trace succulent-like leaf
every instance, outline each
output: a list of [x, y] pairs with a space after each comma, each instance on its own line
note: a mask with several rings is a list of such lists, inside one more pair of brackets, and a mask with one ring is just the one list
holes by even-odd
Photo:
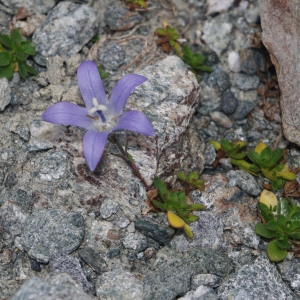
[[290, 249], [292, 247], [292, 243], [291, 245], [287, 240], [277, 240], [277, 244], [278, 248], [285, 250], [283, 249]]
[[12, 29], [10, 33], [11, 39], [14, 45], [15, 44], [18, 42], [21, 42], [22, 40], [22, 36], [19, 31], [20, 30], [15, 29]]
[[275, 237], [276, 235], [276, 233], [267, 229], [266, 225], [261, 223], [257, 223], [255, 227], [255, 233], [265, 238], [266, 238], [270, 239]]
[[12, 57], [10, 53], [8, 52], [0, 52], [0, 67], [6, 66], [10, 65], [12, 61]]
[[193, 233], [189, 226], [186, 224], [185, 224], [183, 228], [186, 234], [189, 238], [193, 238]]
[[267, 254], [270, 260], [276, 262], [282, 261], [286, 256], [287, 252], [287, 250], [285, 249], [280, 249], [277, 244], [277, 240], [272, 240], [274, 241], [269, 242], [267, 246]]
[[26, 64], [24, 62], [20, 61], [19, 60], [18, 65], [19, 73], [21, 77], [21, 78], [25, 79], [26, 78], [28, 73], [27, 72]]
[[12, 43], [11, 39], [9, 35], [0, 34], [0, 43], [7, 48], [12, 48]]
[[167, 213], [167, 218], [170, 225], [171, 226], [175, 228], [182, 228], [185, 224], [184, 220], [182, 219], [174, 213], [172, 211], [168, 210]]
[[159, 35], [163, 36], [167, 36], [167, 31], [163, 28], [157, 28], [155, 32]]
[[265, 204], [268, 208], [274, 207], [278, 205], [278, 201], [276, 195], [273, 193], [267, 190], [263, 190], [259, 198], [259, 202]]
[[217, 151], [221, 149], [221, 144], [218, 142], [213, 140], [209, 140], [209, 142], [208, 143], [212, 145], [213, 145], [214, 149]]
[[38, 74], [36, 69], [33, 67], [26, 64], [26, 68], [28, 73], [35, 76]]
[[1, 67], [0, 70], [0, 78], [7, 78], [9, 81], [13, 76], [13, 64], [9, 64], [11, 65]]

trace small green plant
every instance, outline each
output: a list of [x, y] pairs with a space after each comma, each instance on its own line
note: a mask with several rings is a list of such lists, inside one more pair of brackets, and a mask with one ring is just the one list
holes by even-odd
[[105, 79], [109, 77], [109, 74], [105, 71], [103, 70], [102, 66], [98, 66], [97, 68], [100, 76], [102, 78], [100, 79]]
[[191, 188], [195, 188], [201, 190], [203, 190], [204, 185], [203, 180], [199, 179], [199, 175], [198, 172], [192, 172], [187, 176], [182, 172], [178, 172], [177, 175], [178, 179], [179, 179], [183, 182], [188, 186], [188, 190]]
[[182, 60], [191, 67], [192, 72], [193, 72], [197, 77], [199, 73], [204, 71], [206, 72], [210, 72], [212, 71], [211, 67], [202, 64], [205, 62], [206, 58], [204, 55], [196, 53], [194, 53], [190, 47], [188, 45], [184, 44], [182, 46]]
[[238, 141], [234, 143], [232, 143], [229, 141], [225, 139], [221, 139], [220, 143], [216, 141], [210, 140], [209, 143], [213, 145], [216, 151], [219, 151], [224, 153], [226, 158], [227, 157], [234, 159], [242, 159], [246, 156], [246, 152], [241, 150], [243, 150], [246, 147], [247, 143], [248, 142], [242, 141]]
[[31, 42], [23, 39], [20, 33], [17, 29], [12, 29], [9, 35], [0, 34], [0, 78], [6, 77], [8, 80], [12, 78], [14, 72], [19, 72], [20, 76], [24, 79], [30, 74], [33, 75], [37, 75], [37, 71], [33, 67], [28, 65], [26, 62], [29, 56], [35, 55], [36, 51], [35, 49], [35, 45]]
[[147, 4], [145, 0], [125, 0], [126, 5], [127, 5], [130, 10], [134, 10], [140, 8], [144, 9], [147, 8]]
[[163, 22], [164, 27], [162, 28], [157, 28], [154, 34], [154, 35], [158, 36], [156, 43], [161, 46], [164, 52], [169, 53], [170, 53], [171, 49], [172, 48], [173, 48], [176, 54], [180, 57], [183, 55], [182, 50], [180, 45], [177, 40], [178, 40], [180, 36], [179, 35], [176, 29], [171, 27], [165, 22]]
[[219, 157], [229, 157], [231, 161], [231, 163], [244, 170], [256, 176], [261, 172], [267, 179], [271, 181], [272, 189], [276, 191], [284, 185], [287, 180], [292, 181], [296, 179], [296, 174], [289, 171], [288, 165], [280, 163], [283, 158], [283, 151], [280, 149], [272, 150], [265, 144], [261, 142], [256, 146], [255, 150], [241, 151], [247, 144], [246, 142], [239, 141], [234, 144], [224, 139], [219, 143], [215, 141], [209, 141], [214, 147], [216, 151], [223, 151], [223, 156], [219, 152]]
[[194, 236], [188, 224], [198, 220], [198, 217], [191, 212], [205, 209], [205, 206], [196, 203], [192, 204], [186, 203], [186, 195], [184, 191], [178, 191], [168, 190], [166, 184], [159, 178], [154, 178], [154, 184], [158, 191], [158, 195], [161, 200], [161, 202], [157, 200], [153, 199], [152, 202], [155, 208], [167, 213], [168, 220], [170, 225], [175, 228], [183, 228], [186, 234], [191, 238]]
[[275, 195], [268, 191], [264, 190], [261, 195], [258, 204], [258, 210], [263, 222], [255, 225], [255, 232], [259, 235], [270, 240], [267, 246], [267, 254], [270, 260], [276, 262], [283, 260], [287, 253], [287, 251], [292, 249], [293, 244], [300, 244], [300, 208], [287, 199], [283, 198], [278, 201]]

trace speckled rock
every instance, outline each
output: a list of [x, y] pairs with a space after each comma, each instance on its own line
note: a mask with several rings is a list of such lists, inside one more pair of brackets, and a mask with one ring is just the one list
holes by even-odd
[[98, 279], [96, 286], [97, 286], [97, 296], [103, 299], [114, 299], [118, 300], [125, 299], [123, 300], [139, 299], [143, 299], [143, 285], [141, 281], [129, 272], [119, 268], [112, 271], [103, 273]]
[[55, 3], [55, 0], [2, 0], [2, 3], [7, 7], [12, 10], [14, 14], [16, 13], [19, 8], [23, 7], [33, 13], [47, 13], [50, 9], [54, 7]]
[[218, 289], [218, 295], [219, 299], [229, 300], [230, 299], [248, 299], [263, 300], [267, 299], [274, 300], [282, 299], [289, 300], [295, 300], [299, 298], [288, 288], [287, 284], [283, 281], [274, 265], [273, 266], [266, 256], [257, 258], [254, 264], [244, 266], [237, 271], [232, 277], [232, 278], [224, 282]]
[[245, 101], [240, 101], [239, 100], [238, 105], [232, 117], [233, 119], [238, 121], [241, 120], [245, 119], [250, 112], [254, 109], [255, 105], [255, 103], [251, 101], [247, 101], [247, 100]]
[[[34, 57], [36, 62], [42, 65], [46, 65], [46, 57], [58, 55], [64, 60], [68, 59], [81, 50], [84, 45], [93, 37], [96, 32], [97, 26], [97, 18], [93, 10], [90, 6], [79, 4], [67, 1], [64, 1], [57, 4], [53, 10], [48, 14], [47, 18], [41, 27], [36, 30], [32, 38], [33, 41], [36, 45], [36, 49], [37, 53]], [[85, 22], [88, 18], [89, 22]], [[73, 39], [75, 35], [77, 39]]]
[[126, 54], [124, 50], [121, 46], [114, 42], [110, 42], [103, 47], [100, 47], [98, 51], [98, 55], [99, 59], [105, 70], [109, 70], [114, 71], [124, 64], [124, 62]]
[[0, 112], [4, 110], [6, 106], [10, 103], [11, 99], [11, 89], [9, 85], [8, 80], [5, 78], [1, 78], [0, 81]]
[[147, 236], [153, 239], [162, 245], [165, 245], [169, 243], [174, 234], [174, 230], [172, 228], [160, 225], [153, 221], [149, 219], [150, 220], [144, 219], [139, 219], [135, 221], [135, 229], [137, 230], [146, 236]]
[[92, 300], [93, 298], [86, 294], [82, 289], [79, 283], [76, 282], [69, 274], [63, 273], [54, 274], [46, 279], [42, 279], [38, 277], [32, 277], [29, 281], [25, 282], [17, 293], [11, 297], [11, 300], [39, 299], [52, 300], [62, 299], [67, 300]]
[[202, 273], [214, 274], [218, 276], [225, 276], [233, 272], [234, 268], [232, 262], [224, 255], [212, 249], [203, 249], [200, 247], [195, 247], [186, 252], [177, 251], [165, 248], [158, 252], [156, 259], [152, 264], [149, 272], [143, 279], [143, 286], [144, 288], [143, 299], [148, 300], [156, 299], [157, 300], [170, 300], [189, 291], [191, 283], [191, 277], [197, 274]]
[[263, 72], [265, 67], [264, 66], [264, 58], [261, 52], [255, 49], [247, 48], [243, 48], [239, 53], [241, 61], [241, 70], [247, 74], [249, 75], [253, 75], [258, 73], [259, 72]]
[[229, 90], [226, 90], [222, 95], [220, 106], [221, 111], [228, 115], [233, 114], [236, 109], [238, 105], [238, 101], [233, 93]]
[[256, 76], [239, 73], [238, 73], [234, 75], [233, 85], [235, 86], [239, 89], [243, 91], [247, 91], [249, 90], [258, 88], [259, 84], [259, 78]]
[[81, 284], [82, 287], [85, 292], [89, 292], [92, 288], [91, 284], [87, 281], [86, 277], [84, 274], [79, 261], [78, 259], [69, 255], [61, 254], [57, 255], [55, 255], [51, 257], [49, 264], [50, 273], [69, 273], [75, 281], [76, 281]]
[[125, 7], [120, 6], [116, 7], [109, 7], [105, 13], [105, 20], [106, 24], [110, 27], [111, 30], [121, 31], [130, 29], [131, 28], [135, 25], [140, 23], [144, 19], [143, 18], [140, 14], [136, 12], [132, 12], [128, 11]]
[[58, 209], [49, 210], [45, 209], [36, 211], [28, 217], [24, 225], [21, 237], [21, 242], [28, 255], [43, 263], [47, 263], [53, 254], [68, 254], [75, 250], [80, 244], [84, 236], [85, 228], [84, 220], [81, 214], [73, 212], [67, 213]]
[[290, 287], [294, 292], [298, 294], [300, 291], [300, 275], [299, 277], [300, 271], [300, 265], [299, 260], [285, 260], [277, 265], [284, 281], [288, 282], [288, 283]]
[[262, 188], [257, 182], [251, 174], [243, 170], [232, 170], [228, 172], [227, 172], [226, 176], [229, 178], [228, 186], [237, 186], [239, 187], [248, 193], [253, 196], [257, 196], [261, 193], [262, 189]]

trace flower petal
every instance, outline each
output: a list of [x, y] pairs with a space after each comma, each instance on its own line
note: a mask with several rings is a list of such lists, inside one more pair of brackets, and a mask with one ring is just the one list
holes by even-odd
[[83, 149], [85, 158], [88, 165], [91, 171], [95, 170], [98, 164], [103, 153], [104, 149], [108, 136], [110, 132], [108, 131], [101, 132], [97, 132], [93, 130], [89, 130], [84, 134], [83, 141]]
[[149, 120], [145, 114], [139, 111], [133, 110], [123, 113], [123, 114], [119, 119], [117, 124], [116, 125], [113, 129], [113, 131], [118, 130], [129, 130], [133, 131], [149, 136], [154, 136], [155, 134], [154, 130]]
[[143, 76], [135, 74], [130, 74], [121, 78], [116, 84], [113, 89], [111, 93], [110, 99], [108, 103], [108, 113], [113, 116], [118, 116], [122, 113], [128, 97], [135, 87], [136, 87], [142, 83], [147, 80], [147, 78]]
[[84, 61], [78, 68], [77, 73], [78, 83], [86, 108], [89, 109], [93, 107], [92, 99], [95, 98], [97, 99], [99, 104], [107, 105], [107, 98], [97, 67], [95, 63], [89, 60]]
[[91, 120], [87, 116], [87, 110], [84, 108], [72, 103], [68, 102], [60, 102], [55, 104], [54, 104], [47, 109], [41, 116], [42, 120], [52, 123], [64, 125], [71, 125], [81, 127], [87, 129], [92, 129], [92, 124]]

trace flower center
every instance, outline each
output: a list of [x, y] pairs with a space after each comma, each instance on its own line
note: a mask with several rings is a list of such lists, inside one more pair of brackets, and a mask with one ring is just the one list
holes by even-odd
[[92, 99], [93, 107], [88, 110], [88, 115], [86, 115], [92, 119], [93, 119], [93, 125], [95, 130], [100, 132], [112, 129], [116, 124], [116, 122], [115, 118], [110, 118], [110, 116], [109, 115], [105, 116], [103, 112], [107, 111], [107, 107], [104, 105], [99, 104], [96, 98], [95, 97]]

